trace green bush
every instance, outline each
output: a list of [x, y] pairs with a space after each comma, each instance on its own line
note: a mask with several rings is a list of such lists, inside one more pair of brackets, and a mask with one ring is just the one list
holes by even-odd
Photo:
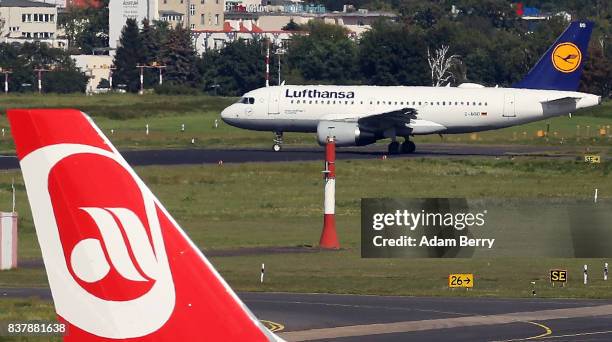
[[191, 87], [187, 85], [175, 84], [169, 83], [165, 83], [161, 85], [157, 85], [154, 89], [156, 94], [167, 95], [197, 95], [201, 93], [199, 89]]

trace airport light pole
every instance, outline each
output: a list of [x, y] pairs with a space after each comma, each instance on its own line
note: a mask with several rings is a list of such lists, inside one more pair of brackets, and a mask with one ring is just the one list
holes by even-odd
[[158, 69], [159, 75], [159, 85], [161, 86], [163, 83], [163, 74], [162, 70], [166, 68], [166, 65], [163, 65], [156, 62], [153, 62], [151, 66], [149, 67]]
[[166, 68], [166, 65], [159, 64], [158, 62], [153, 62], [151, 65], [139, 64], [137, 66], [140, 70], [140, 89], [139, 94], [143, 95], [144, 91], [144, 69], [150, 69], [154, 68], [159, 70], [159, 85], [163, 85], [163, 74], [162, 70]]
[[113, 84], [113, 70], [114, 70], [117, 68], [111, 65], [112, 66], [108, 67], [109, 71], [109, 87], [112, 92]]
[[47, 69], [40, 67], [33, 70], [37, 73], [38, 81], [38, 90], [39, 94], [42, 94], [42, 75], [44, 72], [48, 72], [52, 70], [51, 69]]
[[137, 64], [137, 66], [135, 67], [139, 68], [140, 74], [139, 73], [140, 84], [140, 88], [139, 93], [140, 95], [144, 94], [144, 68], [146, 68], [146, 65]]
[[280, 48], [276, 49], [275, 53], [278, 57], [278, 85], [281, 85], [281, 56], [285, 54], [285, 52], [282, 48], [278, 47]]
[[269, 87], [269, 72], [270, 52], [270, 41], [268, 38], [267, 43], [267, 45], [265, 61], [265, 68], [266, 66], [265, 75], [265, 86], [268, 87]]
[[4, 75], [4, 90], [5, 94], [8, 94], [9, 88], [9, 76], [7, 76], [13, 72], [11, 70], [7, 70], [0, 68], [0, 73], [3, 73]]
[[324, 198], [324, 224], [319, 244], [320, 248], [329, 249], [339, 249], [339, 244], [336, 230], [335, 217], [335, 161], [336, 157], [335, 148], [335, 139], [332, 137], [328, 137], [326, 144], [326, 154], [324, 175], [325, 179]]

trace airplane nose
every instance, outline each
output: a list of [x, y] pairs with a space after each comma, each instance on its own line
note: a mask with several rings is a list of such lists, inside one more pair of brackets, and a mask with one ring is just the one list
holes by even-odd
[[230, 107], [228, 107], [223, 110], [222, 111], [220, 115], [222, 120], [227, 123], [228, 119], [230, 119]]

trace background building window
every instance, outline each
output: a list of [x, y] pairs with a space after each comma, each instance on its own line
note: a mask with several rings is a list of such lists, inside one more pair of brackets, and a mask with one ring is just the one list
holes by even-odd
[[219, 25], [219, 19], [220, 15], [219, 14], [215, 14], [215, 25]]
[[190, 4], [189, 7], [189, 12], [190, 16], [194, 16], [195, 14], [195, 4]]

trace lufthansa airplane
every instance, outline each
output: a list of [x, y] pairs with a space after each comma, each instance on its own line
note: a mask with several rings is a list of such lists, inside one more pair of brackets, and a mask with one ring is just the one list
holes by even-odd
[[[588, 44], [594, 24], [588, 21], [573, 21], [523, 79], [510, 88], [488, 87], [466, 82], [456, 87], [357, 86], [344, 86], [326, 85], [304, 86], [283, 85], [260, 88], [247, 93], [237, 102], [223, 110], [221, 117], [228, 124], [244, 129], [275, 132], [274, 151], [280, 151], [284, 132], [316, 132], [319, 144], [325, 144], [328, 138], [334, 138], [337, 146], [363, 146], [387, 138], [391, 139], [388, 149], [390, 154], [413, 153], [417, 147], [408, 137], [417, 135], [466, 133], [498, 129], [567, 114], [579, 109], [601, 104], [601, 97], [577, 91], [587, 53]], [[404, 141], [400, 144], [397, 137], [403, 137]]]

